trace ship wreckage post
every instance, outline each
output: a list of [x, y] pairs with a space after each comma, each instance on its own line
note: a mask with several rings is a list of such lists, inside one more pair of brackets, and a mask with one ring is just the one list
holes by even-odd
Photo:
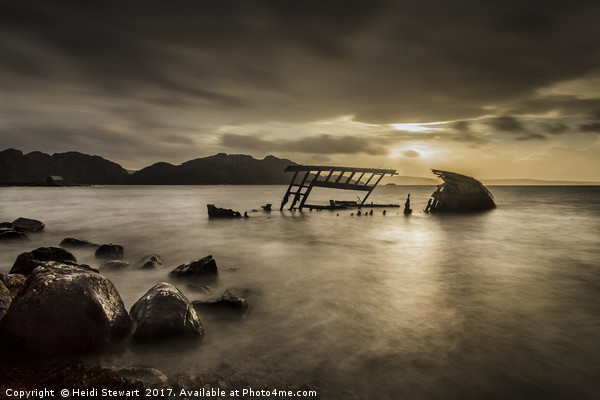
[[[311, 209], [329, 209], [342, 208], [353, 205], [359, 207], [363, 205], [371, 193], [385, 175], [396, 175], [395, 169], [374, 169], [342, 167], [300, 165], [293, 165], [286, 168], [284, 172], [295, 172], [281, 203], [280, 210], [291, 200], [290, 210], [307, 208]], [[324, 205], [306, 204], [313, 187], [320, 187], [338, 189], [363, 191], [367, 192], [360, 203], [352, 202], [338, 202], [331, 200], [329, 205]]]
[[432, 169], [432, 172], [444, 181], [430, 197], [424, 212], [438, 213], [449, 212], [461, 212], [459, 213], [482, 211], [492, 209], [496, 207], [492, 194], [489, 191], [481, 182], [471, 177], [452, 172]]

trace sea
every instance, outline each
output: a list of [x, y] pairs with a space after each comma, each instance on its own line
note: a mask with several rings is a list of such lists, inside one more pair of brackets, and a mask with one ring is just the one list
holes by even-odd
[[[410, 193], [413, 215], [405, 216], [401, 208], [363, 208], [361, 217], [353, 209], [329, 211], [278, 211], [286, 186], [222, 186], [152, 186], [0, 187], [0, 220], [9, 221], [23, 216], [45, 222], [44, 232], [30, 235], [31, 241], [0, 242], [0, 272], [8, 273], [18, 254], [43, 246], [57, 246], [65, 237], [122, 245], [131, 267], [120, 271], [102, 271], [116, 286], [128, 310], [151, 286], [164, 281], [176, 285], [190, 301], [217, 298], [229, 287], [241, 291], [252, 308], [244, 318], [222, 318], [200, 313], [206, 334], [199, 346], [181, 348], [173, 343], [138, 346], [96, 357], [103, 366], [121, 368], [137, 364], [156, 368], [171, 376], [186, 374], [192, 377], [223, 370], [248, 382], [271, 382], [275, 385], [308, 385], [326, 399], [600, 399], [600, 186], [489, 186], [498, 208], [487, 212], [454, 215], [426, 214], [423, 210], [435, 186], [379, 186], [366, 202], [402, 204]], [[174, 281], [167, 274], [178, 265], [212, 254], [221, 272], [208, 293], [188, 281]], [[221, 220], [208, 219], [207, 203], [248, 213], [249, 218]], [[311, 203], [355, 199], [363, 193], [322, 191], [311, 194]], [[153, 252], [163, 258], [164, 268], [153, 271], [136, 269], [136, 262]], [[73, 250], [79, 262], [100, 267], [91, 250]], [[271, 213], [260, 208], [267, 203], [274, 204]]]

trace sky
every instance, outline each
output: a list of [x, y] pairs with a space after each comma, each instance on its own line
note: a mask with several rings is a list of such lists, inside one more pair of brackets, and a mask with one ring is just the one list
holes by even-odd
[[99, 155], [135, 170], [163, 160], [174, 164], [222, 152], [262, 158], [270, 154], [304, 164], [395, 168], [400, 175], [431, 177], [430, 168], [445, 169], [481, 178], [521, 178], [600, 181], [600, 1], [484, 1], [480, 0], [410, 1], [201, 1], [0, 1], [0, 147], [51, 153], [73, 151]]

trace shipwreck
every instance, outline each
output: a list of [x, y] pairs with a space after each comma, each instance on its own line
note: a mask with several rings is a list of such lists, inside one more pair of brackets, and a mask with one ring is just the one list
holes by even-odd
[[452, 172], [432, 169], [433, 173], [443, 180], [442, 184], [438, 185], [437, 190], [431, 195], [424, 212], [438, 213], [449, 212], [472, 212], [488, 210], [496, 207], [493, 197], [489, 190], [479, 181], [471, 177]]
[[[303, 165], [291, 165], [286, 168], [284, 172], [295, 172], [281, 203], [280, 210], [291, 200], [290, 210], [307, 208], [311, 209], [331, 209], [353, 207], [361, 207], [384, 176], [397, 174], [394, 169], [382, 169], [304, 165]], [[320, 205], [307, 203], [310, 193], [314, 187], [362, 191], [366, 192], [365, 196], [358, 202], [340, 201], [331, 200], [329, 205]], [[369, 203], [370, 208], [377, 205]]]

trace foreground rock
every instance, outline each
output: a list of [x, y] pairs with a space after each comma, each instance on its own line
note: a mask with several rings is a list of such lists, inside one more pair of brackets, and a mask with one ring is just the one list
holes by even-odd
[[118, 259], [124, 259], [124, 254], [123, 247], [119, 245], [109, 244], [103, 244], [98, 247], [95, 253], [95, 257], [101, 259], [111, 259], [109, 260]]
[[12, 301], [20, 290], [24, 285], [26, 279], [24, 275], [16, 274], [10, 275], [4, 274], [0, 274], [0, 321], [6, 313]]
[[29, 240], [28, 235], [24, 232], [22, 232], [16, 231], [10, 228], [0, 228], [0, 240]]
[[23, 218], [21, 217], [12, 222], [11, 227], [13, 230], [17, 231], [30, 233], [42, 231], [46, 225], [40, 221], [33, 219]]
[[244, 315], [248, 312], [250, 307], [245, 299], [238, 292], [233, 289], [227, 289], [220, 298], [212, 301], [194, 301], [193, 306], [198, 310], [218, 310], [229, 311]]
[[158, 340], [165, 340], [181, 338], [201, 338], [204, 334], [203, 326], [193, 306], [183, 294], [173, 285], [163, 282], [153, 287], [132, 306], [130, 314], [135, 326], [133, 339], [144, 342]]
[[94, 269], [86, 266], [67, 264], [51, 261], [35, 269], [27, 279], [23, 288], [14, 299], [5, 316], [0, 322], [0, 335], [2, 341], [35, 354], [70, 354], [103, 348], [112, 342], [127, 335], [131, 328], [131, 321], [124, 307], [123, 301], [112, 283]]
[[65, 263], [76, 263], [77, 261], [74, 255], [64, 249], [57, 247], [41, 247], [29, 252], [22, 253], [18, 256], [8, 274], [20, 274], [27, 275], [31, 273], [34, 269], [48, 261], [55, 261]]
[[157, 369], [151, 367], [135, 366], [134, 366], [118, 370], [118, 374], [128, 379], [142, 383], [147, 386], [153, 388], [164, 388], [169, 386], [168, 379], [166, 375]]
[[61, 247], [68, 248], [98, 248], [100, 245], [90, 242], [86, 240], [82, 240], [75, 238], [70, 238], [70, 237], [62, 240], [59, 246]]
[[112, 270], [118, 270], [127, 268], [129, 266], [129, 262], [124, 260], [108, 260], [103, 263], [100, 268], [103, 270], [105, 269]]
[[161, 259], [158, 255], [154, 254], [151, 254], [141, 259], [138, 263], [138, 267], [141, 269], [159, 269], [162, 267], [163, 263]]
[[218, 275], [218, 269], [215, 261], [212, 257], [212, 255], [209, 255], [200, 259], [188, 262], [180, 265], [170, 272], [170, 276], [179, 278], [184, 277], [216, 278]]
[[241, 218], [242, 216], [240, 212], [229, 209], [219, 208], [217, 207], [213, 204], [208, 204], [207, 206], [209, 218]]

